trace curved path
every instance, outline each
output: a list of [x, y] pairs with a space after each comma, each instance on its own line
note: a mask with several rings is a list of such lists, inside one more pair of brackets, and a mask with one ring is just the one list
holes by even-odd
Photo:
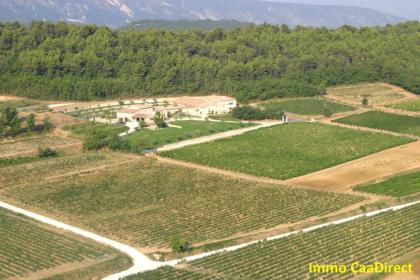
[[28, 217], [55, 227], [95, 241], [113, 248], [131, 257], [133, 264], [129, 269], [103, 278], [103, 280], [116, 280], [135, 274], [150, 270], [153, 270], [166, 265], [175, 266], [182, 262], [189, 262], [223, 252], [229, 252], [238, 250], [265, 240], [270, 241], [284, 238], [296, 234], [309, 232], [332, 225], [342, 224], [364, 217], [371, 217], [389, 211], [397, 211], [419, 203], [420, 203], [420, 200], [413, 202], [391, 207], [384, 209], [349, 217], [335, 221], [322, 224], [296, 231], [286, 233], [261, 240], [253, 241], [217, 250], [166, 262], [159, 262], [151, 260], [134, 248], [127, 245], [107, 238], [58, 221], [35, 213], [0, 201], [0, 207]]

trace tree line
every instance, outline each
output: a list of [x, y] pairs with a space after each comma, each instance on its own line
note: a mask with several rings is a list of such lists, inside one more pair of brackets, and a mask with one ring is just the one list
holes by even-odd
[[198, 30], [180, 31], [150, 30], [143, 31], [131, 30], [118, 30], [90, 25], [72, 25], [61, 22], [53, 23], [36, 21], [28, 25], [16, 23], [0, 24], [0, 92], [34, 98], [72, 100], [90, 100], [94, 99], [181, 94], [206, 94], [216, 92], [234, 96], [242, 101], [279, 97], [310, 96], [324, 94], [326, 86], [367, 81], [387, 81], [403, 87], [416, 93], [420, 93], [420, 22], [410, 22], [382, 27], [369, 27], [357, 28], [346, 26], [336, 29], [297, 27], [292, 29], [286, 26], [260, 25], [249, 25], [229, 31], [218, 29], [208, 32]]

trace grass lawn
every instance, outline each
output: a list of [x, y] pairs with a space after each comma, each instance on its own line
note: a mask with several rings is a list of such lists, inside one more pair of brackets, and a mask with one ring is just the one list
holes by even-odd
[[409, 101], [401, 103], [393, 104], [386, 107], [388, 107], [402, 110], [414, 112], [420, 112], [420, 99], [416, 99], [418, 100]]
[[0, 111], [1, 111], [5, 108], [9, 107], [16, 108], [20, 108], [24, 107], [33, 106], [40, 104], [40, 103], [34, 100], [24, 99], [20, 100], [16, 100], [4, 101], [0, 101]]
[[[54, 179], [49, 178], [67, 172], [85, 171], [87, 165], [98, 167], [107, 162], [116, 162], [119, 158], [98, 159], [98, 164], [91, 160], [72, 156], [67, 161], [66, 157], [53, 159], [55, 167], [47, 168], [47, 162], [40, 162], [0, 169], [0, 178], [7, 177], [1, 184], [8, 186], [0, 191], [2, 197], [11, 198], [36, 209], [47, 210], [50, 215], [67, 219], [71, 222], [98, 233], [141, 247], [168, 247], [173, 236], [177, 234], [191, 243], [230, 237], [235, 234], [246, 233], [265, 228], [272, 228], [280, 224], [294, 223], [306, 218], [324, 215], [361, 201], [362, 197], [346, 194], [331, 193], [234, 179], [197, 170], [158, 162], [152, 159], [141, 157], [135, 157], [136, 161], [88, 173], [86, 172], [79, 176], [74, 174]], [[20, 177], [18, 185], [13, 178]]]
[[401, 197], [409, 195], [420, 192], [420, 172], [416, 172], [398, 176], [396, 176], [382, 182], [377, 183], [369, 185], [362, 186], [354, 188], [357, 191], [379, 194], [387, 195], [395, 197]]
[[279, 179], [286, 179], [324, 169], [392, 147], [411, 142], [411, 139], [393, 136], [313, 123], [294, 123], [296, 124], [279, 125], [274, 127], [256, 130], [234, 137], [203, 144], [191, 146], [176, 150], [162, 153], [162, 155], [178, 159], [259, 176], [264, 176]]
[[145, 143], [150, 148], [156, 148], [164, 145], [189, 139], [221, 132], [253, 125], [248, 123], [232, 123], [222, 122], [200, 121], [178, 121], [174, 122], [171, 122], [172, 125], [180, 126], [181, 128], [172, 127], [156, 130], [142, 129], [126, 137], [132, 145], [134, 145], [140, 142]]
[[233, 114], [224, 114], [220, 115], [209, 115], [209, 119], [224, 121], [231, 121], [240, 122], [241, 120], [236, 118], [231, 115]]
[[[91, 262], [91, 265], [81, 269], [77, 272], [81, 275], [85, 274], [86, 279], [91, 279], [111, 273], [125, 268], [128, 264], [126, 257], [120, 258], [118, 253], [106, 247], [102, 247], [96, 243], [54, 230], [33, 220], [27, 218], [4, 209], [0, 209], [0, 261], [1, 265], [0, 274], [0, 279], [38, 279], [39, 275], [32, 278], [30, 276], [37, 272], [48, 270], [53, 270], [58, 266], [67, 265], [70, 269], [78, 264], [88, 263]], [[109, 264], [114, 263], [112, 268], [101, 268], [102, 272], [94, 271], [98, 268], [92, 268], [102, 261]], [[114, 266], [116, 258], [120, 262], [125, 260], [125, 264]], [[60, 273], [59, 269], [56, 273]]]
[[78, 137], [83, 138], [96, 133], [100, 133], [102, 135], [108, 136], [117, 135], [128, 130], [128, 127], [108, 124], [89, 122], [90, 123], [82, 124], [78, 124], [65, 127], [65, 129], [69, 131]]
[[299, 99], [279, 101], [274, 101], [258, 104], [267, 109], [275, 110], [303, 115], [323, 115], [329, 113], [331, 114], [355, 110], [354, 107], [324, 100], [316, 98], [310, 98], [306, 99]]
[[335, 120], [335, 122], [352, 125], [387, 130], [399, 133], [410, 134], [416, 136], [420, 136], [420, 117], [416, 117], [400, 115], [375, 111], [371, 111], [360, 114], [353, 115]]

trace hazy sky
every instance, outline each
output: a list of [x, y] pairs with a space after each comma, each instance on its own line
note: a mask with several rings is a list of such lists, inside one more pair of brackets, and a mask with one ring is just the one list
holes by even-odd
[[318, 4], [325, 5], [339, 5], [358, 6], [362, 7], [371, 8], [403, 17], [409, 19], [415, 19], [420, 20], [420, 0], [265, 0], [268, 1], [283, 2], [298, 3], [302, 3], [318, 5]]

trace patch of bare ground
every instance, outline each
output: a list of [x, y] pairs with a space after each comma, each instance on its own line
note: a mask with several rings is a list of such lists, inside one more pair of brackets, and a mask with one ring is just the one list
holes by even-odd
[[0, 96], [0, 102], [11, 101], [22, 100], [25, 98], [15, 96], [1, 95]]
[[411, 143], [383, 151], [355, 160], [326, 169], [306, 175], [290, 179], [284, 182], [289, 185], [302, 186], [322, 190], [338, 192], [351, 192], [351, 188], [357, 185], [369, 183], [377, 181], [406, 172], [420, 169], [420, 141]]

